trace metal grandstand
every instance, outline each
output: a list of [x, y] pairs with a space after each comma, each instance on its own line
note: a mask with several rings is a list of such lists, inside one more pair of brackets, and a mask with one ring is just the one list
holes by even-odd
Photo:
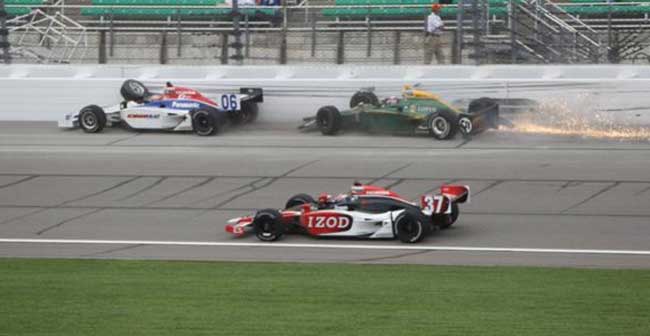
[[[423, 20], [430, 12], [431, 0], [308, 0], [259, 6], [242, 0], [234, 4], [219, 0], [64, 0], [52, 3], [47, 0], [3, 0], [7, 6], [9, 39], [16, 58], [16, 62], [139, 63], [221, 64], [369, 63], [374, 64], [420, 64], [423, 58]], [[596, 0], [564, 0], [560, 3], [543, 0], [440, 0], [445, 2], [441, 16], [445, 20], [448, 63], [468, 64], [521, 63], [593, 63], [646, 62], [650, 43], [650, 7], [641, 2]], [[50, 29], [41, 20], [36, 16], [48, 18]], [[28, 45], [25, 41], [40, 42]]]

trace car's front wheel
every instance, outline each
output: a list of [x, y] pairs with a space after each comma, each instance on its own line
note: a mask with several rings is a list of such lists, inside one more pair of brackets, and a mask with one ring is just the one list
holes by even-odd
[[106, 124], [106, 117], [105, 113], [102, 108], [96, 105], [90, 105], [83, 108], [80, 112], [78, 116], [79, 125], [85, 133], [97, 133], [102, 131]]
[[452, 112], [447, 110], [443, 110], [438, 112], [431, 114], [427, 120], [427, 125], [430, 133], [435, 139], [440, 140], [445, 140], [453, 138], [458, 130], [458, 124], [456, 121], [456, 115]]
[[285, 227], [281, 220], [281, 214], [277, 210], [271, 209], [257, 211], [253, 223], [254, 232], [257, 238], [262, 241], [275, 241], [282, 237], [285, 231]]

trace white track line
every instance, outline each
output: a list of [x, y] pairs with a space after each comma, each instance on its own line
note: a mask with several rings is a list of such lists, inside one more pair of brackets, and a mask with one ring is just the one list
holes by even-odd
[[443, 251], [488, 252], [542, 253], [585, 254], [633, 255], [650, 255], [650, 250], [620, 250], [598, 249], [560, 249], [538, 248], [494, 247], [439, 246], [417, 245], [376, 245], [320, 244], [258, 243], [183, 241], [159, 241], [137, 240], [94, 240], [72, 239], [6, 239], [0, 238], [0, 243], [57, 244], [92, 244], [115, 245], [147, 245], [170, 246], [194, 246], [198, 247], [202, 246], [223, 247], [257, 247], [280, 248], [312, 248], [337, 249], [393, 250]]

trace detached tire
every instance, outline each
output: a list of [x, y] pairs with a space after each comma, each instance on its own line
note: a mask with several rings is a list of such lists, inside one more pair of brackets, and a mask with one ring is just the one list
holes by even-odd
[[120, 92], [125, 101], [142, 101], [147, 97], [151, 95], [145, 85], [137, 80], [129, 79], [124, 82], [121, 87]]
[[313, 197], [307, 194], [297, 194], [289, 198], [285, 205], [285, 209], [293, 208], [294, 207], [299, 205], [308, 204], [314, 204], [318, 203], [313, 199]]
[[430, 225], [422, 220], [421, 216], [418, 216], [408, 211], [405, 211], [397, 217], [394, 224], [397, 238], [404, 243], [416, 243], [422, 240], [426, 235], [430, 233]]
[[90, 105], [81, 109], [81, 110], [78, 116], [79, 125], [85, 133], [96, 133], [101, 132], [104, 128], [106, 124], [106, 117], [105, 113], [102, 108], [96, 105]]
[[427, 127], [429, 128], [429, 132], [431, 136], [438, 140], [446, 140], [450, 139], [454, 137], [458, 130], [458, 125], [457, 118], [456, 114], [448, 110], [443, 110], [439, 112], [433, 113], [428, 117], [427, 122]]
[[219, 130], [221, 126], [221, 119], [218, 112], [214, 110], [204, 109], [190, 111], [190, 115], [192, 119], [192, 128], [195, 134], [202, 136], [210, 136], [216, 134]]
[[459, 214], [459, 209], [457, 203], [452, 202], [452, 209], [450, 214], [440, 214], [432, 216], [432, 221], [434, 225], [441, 229], [446, 229], [452, 226], [458, 218]]
[[353, 108], [357, 106], [361, 103], [366, 104], [370, 104], [375, 106], [379, 106], [379, 101], [377, 97], [373, 92], [365, 91], [358, 91], [351, 97], [350, 102], [350, 108]]
[[342, 117], [339, 111], [336, 107], [332, 106], [324, 106], [319, 109], [317, 113], [316, 119], [318, 127], [323, 135], [333, 135], [337, 134], [340, 130], [342, 125]]
[[277, 210], [271, 209], [265, 209], [257, 212], [254, 219], [253, 224], [254, 233], [259, 240], [268, 242], [277, 240], [282, 237], [285, 231], [284, 225], [281, 221], [281, 214]]

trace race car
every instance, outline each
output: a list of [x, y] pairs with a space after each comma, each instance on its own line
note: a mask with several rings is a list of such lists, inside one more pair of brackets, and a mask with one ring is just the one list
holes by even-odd
[[413, 134], [427, 132], [437, 140], [452, 139], [459, 130], [465, 136], [477, 134], [487, 129], [496, 128], [501, 124], [512, 125], [508, 121], [499, 117], [501, 103], [510, 108], [524, 104], [533, 104], [533, 101], [518, 99], [498, 99], [485, 97], [471, 100], [466, 108], [447, 103], [435, 94], [415, 88], [409, 85], [404, 85], [401, 98], [393, 96], [380, 100], [374, 93], [372, 88], [361, 89], [352, 96], [349, 104], [350, 108], [341, 111], [334, 106], [322, 106], [314, 117], [305, 118], [303, 124], [298, 128], [305, 130], [319, 130], [325, 135], [334, 135], [345, 129], [360, 129], [372, 132], [381, 132]]
[[251, 231], [260, 240], [268, 242], [278, 240], [285, 233], [302, 233], [317, 237], [353, 237], [375, 239], [392, 239], [396, 238], [405, 243], [417, 243], [436, 230], [449, 228], [457, 219], [459, 215], [458, 204], [470, 201], [470, 190], [468, 186], [460, 185], [443, 185], [439, 194], [429, 194], [421, 196], [419, 204], [408, 201], [394, 192], [380, 187], [355, 183], [348, 194], [341, 194], [334, 197], [324, 193], [319, 196], [317, 201], [307, 194], [294, 195], [286, 203], [284, 209], [265, 209], [257, 211], [254, 215], [235, 218], [228, 221], [225, 231], [240, 237]]
[[151, 129], [178, 131], [194, 131], [197, 135], [206, 136], [218, 133], [227, 122], [234, 124], [249, 123], [254, 121], [259, 113], [257, 103], [263, 102], [263, 90], [259, 88], [240, 88], [240, 94], [226, 93], [219, 95], [217, 101], [207, 98], [198, 91], [188, 88], [176, 86], [167, 81], [163, 94], [152, 94], [146, 86], [137, 80], [129, 79], [124, 82], [120, 90], [123, 101], [116, 105], [105, 107], [94, 105], [85, 106], [77, 113], [67, 113], [58, 125], [63, 128], [73, 128], [80, 127], [85, 133], [99, 133], [107, 126], [112, 126], [124, 124], [129, 128], [138, 130]]

